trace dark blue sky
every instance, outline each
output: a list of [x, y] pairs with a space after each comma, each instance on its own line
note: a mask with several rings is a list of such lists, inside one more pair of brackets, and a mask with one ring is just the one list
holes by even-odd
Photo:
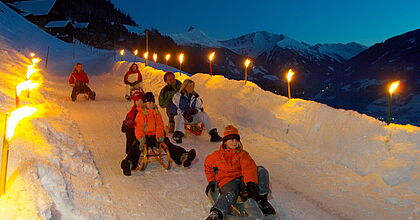
[[139, 0], [111, 0], [117, 8], [121, 8], [124, 12], [128, 12], [141, 27], [154, 27], [164, 34], [185, 32], [189, 26], [194, 26], [204, 31], [211, 37], [217, 40], [223, 40], [249, 33], [262, 30], [278, 34], [282, 33], [297, 40], [312, 44], [319, 43], [346, 43], [354, 41], [369, 46], [375, 43], [383, 41], [390, 37], [420, 28], [420, 0], [263, 0], [257, 1], [245, 0], [241, 1], [227, 0], [202, 1], [198, 0], [151, 0], [147, 1]]

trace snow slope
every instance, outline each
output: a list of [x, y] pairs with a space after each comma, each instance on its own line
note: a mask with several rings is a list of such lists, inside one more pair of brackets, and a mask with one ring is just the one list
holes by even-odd
[[[11, 143], [7, 194], [0, 198], [0, 219], [7, 219], [60, 219], [202, 219], [206, 217], [211, 206], [203, 192], [206, 184], [203, 170], [204, 157], [218, 148], [218, 144], [209, 142], [207, 133], [199, 137], [188, 134], [182, 146], [187, 149], [196, 148], [198, 155], [191, 168], [175, 167], [168, 171], [153, 163], [143, 172], [137, 172], [131, 177], [123, 176], [118, 164], [124, 157], [124, 137], [120, 130], [121, 122], [131, 105], [123, 99], [124, 87], [122, 77], [130, 63], [112, 61], [112, 53], [104, 51], [92, 52], [81, 44], [75, 61], [72, 57], [72, 46], [56, 40], [27, 22], [0, 3], [0, 42], [2, 58], [0, 62], [1, 79], [0, 84], [0, 111], [4, 112], [13, 109], [15, 83], [23, 80], [28, 61], [26, 54], [50, 46], [51, 55], [48, 69], [43, 69], [34, 79], [44, 83], [40, 91], [31, 93], [31, 99], [23, 98], [22, 103], [34, 103], [41, 111], [31, 120], [25, 120], [18, 126], [16, 136]], [[196, 83], [197, 90], [204, 100], [204, 107], [220, 131], [228, 124], [233, 124], [239, 128], [244, 147], [254, 158], [258, 164], [266, 167], [270, 172], [272, 194], [269, 198], [283, 219], [417, 219], [420, 215], [420, 189], [419, 180], [420, 128], [413, 126], [387, 125], [372, 118], [355, 112], [336, 109], [314, 102], [295, 99], [291, 100], [262, 90], [252, 83], [225, 79], [221, 76], [210, 77], [206, 74], [196, 74], [191, 77]], [[86, 101], [82, 96], [75, 104], [69, 100], [70, 90], [67, 84], [68, 72], [76, 61], [82, 61], [91, 79], [91, 88], [98, 93], [96, 102]], [[139, 64], [144, 75], [145, 89], [157, 93], [163, 85], [163, 71]], [[34, 45], [32, 39], [23, 40], [29, 32], [38, 42]], [[177, 74], [177, 79], [184, 80], [190, 76]]]

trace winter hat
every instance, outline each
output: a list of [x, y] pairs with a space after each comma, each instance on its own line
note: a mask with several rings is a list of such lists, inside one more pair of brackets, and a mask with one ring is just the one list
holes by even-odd
[[238, 129], [236, 128], [232, 125], [228, 125], [225, 129], [224, 133], [223, 142], [223, 143], [231, 139], [235, 139], [239, 141], [240, 141], [240, 137]]
[[167, 71], [164, 75], [164, 80], [166, 83], [166, 78], [170, 75], [171, 75], [175, 76], [173, 72], [168, 71], [168, 73]]
[[144, 95], [144, 93], [139, 91], [135, 91], [131, 96], [130, 99], [136, 101], [142, 99]]
[[144, 103], [149, 102], [155, 102], [155, 100], [154, 96], [152, 92], [148, 92], [146, 93], [145, 93], [142, 99]]

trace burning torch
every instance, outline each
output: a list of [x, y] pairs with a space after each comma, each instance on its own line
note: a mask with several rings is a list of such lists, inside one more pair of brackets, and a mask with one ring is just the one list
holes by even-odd
[[212, 69], [212, 61], [214, 57], [215, 53], [216, 52], [212, 52], [209, 56], [209, 60], [210, 70], [210, 75], [213, 76]]
[[391, 116], [392, 102], [392, 96], [395, 90], [398, 88], [399, 84], [400, 81], [397, 81], [393, 82], [389, 88], [389, 97], [388, 108], [387, 121], [387, 125], [389, 125], [391, 120]]
[[289, 69], [288, 73], [287, 73], [288, 89], [288, 98], [291, 99], [291, 82], [292, 78], [295, 73], [292, 69]]

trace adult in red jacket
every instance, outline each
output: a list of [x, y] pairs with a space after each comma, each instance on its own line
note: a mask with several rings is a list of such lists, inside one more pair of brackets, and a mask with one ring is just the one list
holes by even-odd
[[130, 67], [129, 71], [125, 74], [124, 78], [124, 82], [126, 85], [126, 93], [125, 98], [128, 100], [130, 100], [131, 91], [136, 90], [143, 91], [142, 86], [142, 75], [138, 68], [138, 65], [135, 63], [133, 63]]
[[238, 130], [231, 125], [228, 125], [225, 130], [222, 144], [220, 149], [207, 156], [204, 163], [206, 177], [209, 183], [206, 189], [206, 194], [209, 195], [209, 192], [215, 192], [217, 186], [220, 188], [220, 195], [211, 210], [210, 215], [207, 220], [220, 220], [228, 214], [231, 206], [235, 203], [239, 195], [244, 199], [251, 198], [255, 199], [263, 213], [267, 215], [271, 214], [275, 214], [275, 210], [267, 200], [267, 196], [269, 192], [269, 178], [268, 171], [262, 166], [257, 167], [254, 161], [249, 154], [243, 149]]
[[89, 84], [89, 80], [87, 75], [84, 71], [83, 69], [83, 65], [81, 63], [77, 63], [73, 69], [72, 73], [70, 74], [69, 81], [70, 86], [73, 87], [71, 97], [72, 101], [75, 101], [79, 93], [83, 93], [87, 94], [89, 99], [94, 100], [95, 100], [96, 94], [96, 93], [91, 90], [88, 85]]

